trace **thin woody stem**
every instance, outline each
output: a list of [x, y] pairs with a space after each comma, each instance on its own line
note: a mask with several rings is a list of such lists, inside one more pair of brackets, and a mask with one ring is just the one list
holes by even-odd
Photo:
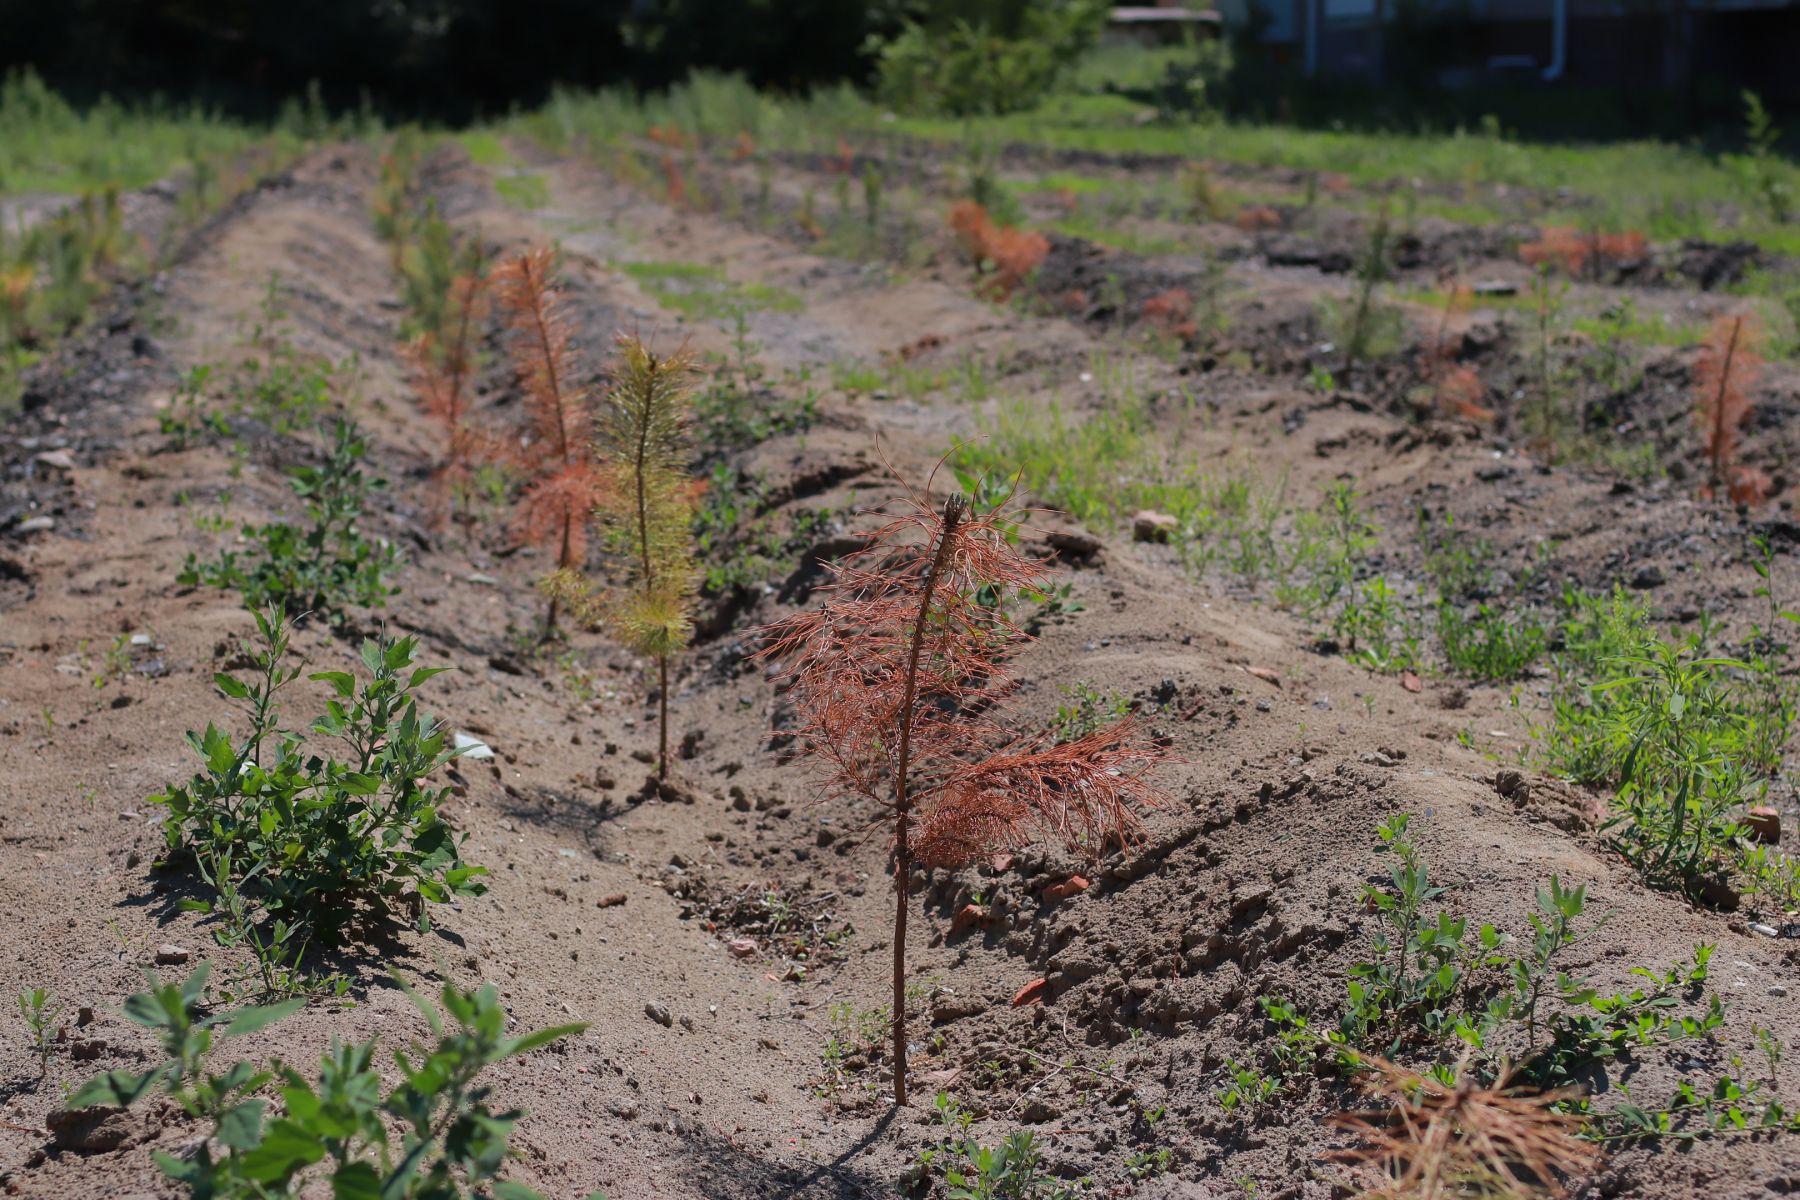
[[895, 785], [895, 873], [896, 907], [893, 959], [893, 1031], [895, 1104], [906, 1106], [906, 1032], [904, 952], [907, 921], [908, 889], [912, 859], [908, 837], [910, 806], [908, 787], [914, 706], [916, 702], [918, 669], [927, 625], [938, 580], [950, 549], [956, 528], [968, 514], [968, 504], [959, 494], [946, 501], [943, 512], [943, 527], [923, 582], [920, 608], [913, 625], [900, 718]]
[[1721, 368], [1718, 389], [1715, 399], [1711, 445], [1711, 484], [1715, 490], [1723, 484], [1723, 468], [1725, 453], [1727, 419], [1726, 400], [1734, 357], [1744, 319], [1741, 315], [1734, 321]]

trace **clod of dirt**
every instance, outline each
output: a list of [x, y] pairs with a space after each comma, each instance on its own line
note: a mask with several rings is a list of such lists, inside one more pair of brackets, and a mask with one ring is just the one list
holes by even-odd
[[755, 940], [750, 938], [739, 938], [731, 940], [726, 947], [734, 958], [747, 958], [757, 953], [758, 946]]
[[626, 903], [628, 897], [623, 893], [615, 893], [600, 898], [596, 903], [596, 907], [605, 908], [620, 906]]
[[658, 1001], [650, 1001], [645, 1004], [644, 1011], [648, 1018], [666, 1027], [673, 1027], [673, 1018], [668, 1006]]
[[104, 1153], [134, 1145], [146, 1139], [144, 1123], [140, 1117], [123, 1109], [111, 1106], [96, 1106], [80, 1109], [65, 1109], [52, 1112], [46, 1117], [46, 1126], [52, 1136], [51, 1145], [52, 1150], [85, 1154]]
[[1134, 540], [1142, 542], [1167, 542], [1179, 526], [1179, 521], [1175, 516], [1153, 510], [1140, 510], [1132, 515], [1132, 527]]
[[1102, 546], [1100, 540], [1084, 532], [1064, 530], [1046, 532], [1044, 540], [1058, 558], [1083, 565], [1097, 565]]
[[185, 964], [190, 958], [190, 951], [183, 947], [174, 944], [166, 943], [157, 947], [155, 954], [155, 962], [159, 965], [176, 965]]
[[1743, 823], [1756, 840], [1772, 845], [1780, 843], [1781, 833], [1781, 820], [1779, 811], [1771, 806], [1756, 805], [1748, 808]]
[[1511, 769], [1503, 769], [1496, 774], [1494, 785], [1497, 793], [1517, 805], [1522, 805], [1529, 800], [1531, 792], [1529, 783], [1519, 771]]

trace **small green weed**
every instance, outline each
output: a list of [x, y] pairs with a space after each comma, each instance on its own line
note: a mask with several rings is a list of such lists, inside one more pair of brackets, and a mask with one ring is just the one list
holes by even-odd
[[[211, 1122], [211, 1133], [182, 1158], [159, 1150], [154, 1157], [165, 1175], [188, 1188], [193, 1200], [246, 1200], [327, 1190], [336, 1197], [382, 1197], [386, 1200], [542, 1200], [532, 1189], [498, 1178], [510, 1155], [508, 1141], [522, 1111], [493, 1111], [490, 1087], [477, 1081], [490, 1067], [586, 1029], [576, 1023], [505, 1037], [507, 1016], [492, 985], [468, 992], [446, 983], [438, 998], [443, 1014], [394, 977], [424, 1017], [437, 1044], [394, 1053], [402, 1080], [389, 1088], [376, 1065], [377, 1042], [335, 1043], [321, 1060], [316, 1084], [282, 1062], [261, 1069], [241, 1059], [217, 1075], [208, 1068], [215, 1039], [247, 1036], [297, 1011], [299, 1000], [217, 1016], [201, 1015], [207, 970], [204, 965], [179, 986], [148, 976], [150, 989], [126, 1000], [125, 1016], [157, 1033], [166, 1061], [142, 1073], [114, 1070], [87, 1083], [69, 1101], [74, 1108], [103, 1105], [125, 1108], [155, 1094], [165, 1095], [190, 1118]], [[272, 1117], [258, 1092], [275, 1083], [281, 1088], [283, 1115]]]
[[548, 207], [551, 199], [548, 185], [543, 176], [532, 173], [504, 175], [496, 178], [493, 185], [496, 192], [506, 202], [529, 211], [535, 211]]
[[1103, 693], [1089, 681], [1080, 681], [1062, 688], [1067, 701], [1059, 706], [1051, 722], [1052, 733], [1058, 743], [1072, 742], [1111, 724], [1129, 713], [1131, 707], [1129, 699], [1116, 693]]
[[[272, 970], [289, 971], [309, 937], [339, 937], [364, 905], [380, 920], [400, 906], [415, 910], [421, 929], [430, 927], [425, 905], [483, 893], [485, 868], [463, 864], [456, 835], [438, 814], [447, 790], [424, 782], [456, 755], [445, 728], [420, 712], [413, 690], [444, 668], [412, 667], [418, 639], [364, 640], [359, 657], [370, 678], [360, 685], [349, 671], [324, 671], [310, 675], [333, 693], [309, 732], [343, 742], [348, 757], [308, 749], [304, 735], [279, 729], [280, 693], [299, 677], [299, 668], [287, 666], [289, 635], [277, 610], [255, 613], [259, 643], [240, 648], [250, 679], [219, 672], [213, 679], [221, 692], [241, 705], [250, 727], [239, 741], [209, 723], [204, 733], [186, 738], [204, 765], [191, 779], [149, 799], [169, 810], [162, 827], [170, 861], [194, 861], [221, 898], [198, 906], [225, 917], [225, 941], [245, 940], [254, 914], [258, 936], [250, 940], [270, 990], [278, 990]], [[254, 888], [254, 910], [238, 892]]]
[[56, 1040], [61, 1006], [55, 1003], [49, 989], [39, 987], [19, 993], [18, 1008], [27, 1025], [29, 1036], [28, 1047], [39, 1063], [40, 1077], [47, 1075], [48, 1061]]
[[298, 468], [290, 483], [312, 522], [308, 530], [283, 522], [243, 526], [243, 536], [256, 547], [247, 558], [232, 550], [223, 550], [216, 561], [203, 563], [190, 553], [177, 579], [183, 585], [236, 589], [253, 610], [273, 605], [289, 617], [320, 609], [338, 624], [350, 605], [379, 607], [394, 590], [387, 579], [403, 562], [399, 549], [383, 540], [369, 540], [358, 524], [369, 499], [386, 481], [366, 475], [361, 465], [367, 446], [353, 421], [339, 420], [334, 424], [330, 446], [323, 466]]

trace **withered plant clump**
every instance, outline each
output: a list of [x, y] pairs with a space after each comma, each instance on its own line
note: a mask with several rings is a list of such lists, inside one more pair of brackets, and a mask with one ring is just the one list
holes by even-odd
[[1644, 260], [1648, 250], [1647, 240], [1641, 232], [1604, 233], [1596, 231], [1583, 233], [1571, 226], [1547, 226], [1542, 228], [1539, 239], [1519, 245], [1521, 261], [1532, 267], [1548, 266], [1562, 269], [1570, 277], [1578, 277], [1591, 270], [1596, 274], [1605, 266], [1626, 267]]
[[977, 512], [959, 495], [936, 507], [908, 488], [901, 514], [876, 531], [868, 548], [834, 565], [823, 605], [764, 627], [758, 658], [779, 663], [796, 708], [805, 753], [823, 767], [827, 783], [839, 794], [865, 797], [881, 806], [875, 823], [891, 828], [896, 899], [893, 941], [893, 1039], [895, 1103], [907, 1103], [905, 951], [909, 883], [915, 866], [955, 868], [1041, 835], [1093, 857], [1141, 832], [1139, 810], [1160, 797], [1143, 773], [1166, 757], [1132, 717], [1058, 745], [1047, 735], [1018, 737], [1003, 718], [1012, 687], [1006, 661], [1028, 638], [990, 598], [1036, 587], [1046, 576], [1045, 563], [1025, 557], [1009, 540], [1002, 512]]
[[[591, 394], [581, 385], [573, 345], [573, 325], [554, 280], [554, 258], [551, 250], [540, 247], [503, 262], [494, 272], [493, 284], [512, 332], [509, 350], [524, 388], [530, 435], [519, 458], [530, 480], [518, 504], [514, 520], [515, 536], [555, 552], [557, 572], [579, 571], [585, 560], [589, 523], [603, 493], [604, 477], [592, 454], [593, 407]], [[545, 632], [555, 627], [559, 602], [553, 592]]]
[[1598, 1155], [1593, 1146], [1577, 1138], [1583, 1119], [1554, 1108], [1569, 1091], [1540, 1092], [1512, 1086], [1506, 1078], [1484, 1087], [1466, 1076], [1453, 1085], [1413, 1072], [1374, 1055], [1358, 1054], [1359, 1062], [1371, 1070], [1362, 1083], [1381, 1107], [1339, 1115], [1337, 1123], [1358, 1135], [1365, 1145], [1338, 1155], [1339, 1159], [1373, 1168], [1379, 1182], [1361, 1195], [1376, 1200], [1451, 1200], [1462, 1196], [1526, 1200], [1567, 1195], [1561, 1179], [1590, 1170]]
[[1756, 327], [1745, 315], [1721, 317], [1713, 326], [1701, 350], [1695, 377], [1696, 412], [1709, 467], [1708, 484], [1703, 493], [1708, 498], [1724, 493], [1735, 503], [1757, 503], [1766, 497], [1771, 481], [1761, 470], [1736, 463], [1742, 424], [1753, 408], [1751, 389], [1763, 361], [1756, 349]]
[[414, 370], [422, 409], [441, 424], [445, 433], [444, 456], [436, 471], [435, 480], [448, 510], [452, 497], [466, 492], [475, 465], [495, 452], [489, 437], [468, 424], [469, 385], [475, 366], [476, 346], [487, 314], [487, 281], [481, 274], [458, 275], [449, 288], [449, 313], [442, 336], [423, 332], [405, 347], [405, 357]]
[[1486, 389], [1475, 370], [1457, 360], [1461, 337], [1451, 333], [1450, 327], [1454, 317], [1467, 309], [1472, 296], [1471, 289], [1458, 282], [1453, 282], [1446, 288], [1445, 299], [1434, 335], [1422, 354], [1421, 368], [1430, 385], [1432, 408], [1439, 415], [1481, 422], [1492, 420], [1495, 414], [1481, 403]]
[[1193, 318], [1194, 301], [1185, 289], [1171, 288], [1147, 298], [1142, 305], [1142, 317], [1144, 321], [1162, 333], [1185, 339], [1197, 336], [1199, 327]]
[[996, 223], [982, 204], [970, 200], [958, 202], [950, 211], [950, 223], [965, 253], [977, 269], [988, 276], [983, 289], [994, 299], [1006, 299], [1046, 260], [1050, 243], [1042, 233], [1021, 230]]
[[1254, 233], [1281, 228], [1283, 222], [1280, 213], [1274, 208], [1264, 205], [1245, 205], [1240, 207], [1234, 219], [1234, 223], [1241, 232]]

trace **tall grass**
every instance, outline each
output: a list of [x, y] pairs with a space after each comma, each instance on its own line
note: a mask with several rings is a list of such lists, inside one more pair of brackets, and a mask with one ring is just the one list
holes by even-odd
[[249, 149], [266, 138], [269, 131], [230, 120], [197, 105], [176, 106], [157, 99], [146, 105], [127, 107], [105, 97], [85, 111], [74, 108], [29, 70], [9, 72], [0, 84], [0, 194], [37, 193], [72, 194], [111, 185], [126, 189], [145, 186], [192, 160], [218, 158]]

